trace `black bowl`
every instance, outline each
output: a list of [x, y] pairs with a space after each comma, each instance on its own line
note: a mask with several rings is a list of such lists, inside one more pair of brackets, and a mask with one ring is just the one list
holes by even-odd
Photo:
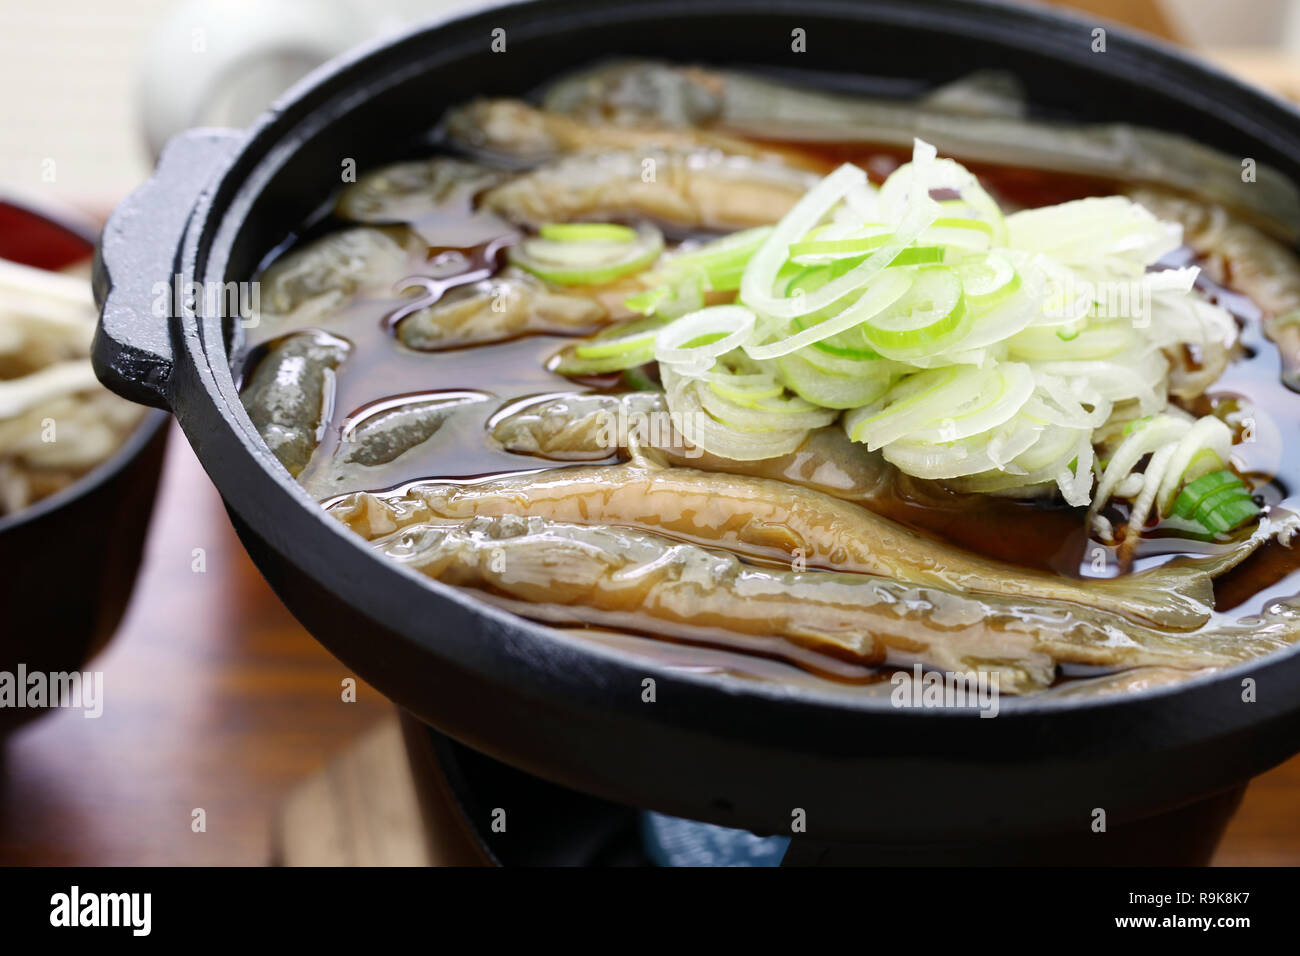
[[[341, 163], [351, 157], [362, 170], [409, 156], [445, 107], [475, 96], [522, 94], [558, 71], [616, 53], [772, 69], [810, 67], [850, 77], [863, 72], [924, 87], [993, 65], [1018, 72], [1039, 108], [1084, 120], [1111, 119], [1171, 129], [1300, 176], [1300, 117], [1287, 106], [1173, 51], [1111, 28], [1105, 54], [1091, 52], [1093, 23], [1004, 3], [828, 0], [693, 0], [678, 2], [559, 0], [507, 6], [418, 29], [328, 65], [293, 89], [248, 132], [198, 131], [172, 141], [154, 178], [116, 211], [104, 234], [96, 288], [104, 309], [95, 354], [101, 379], [126, 396], [172, 410], [221, 493], [248, 550], [276, 591], [314, 635], [360, 675], [420, 718], [479, 751], [538, 776], [615, 801], [767, 833], [788, 832], [795, 809], [806, 811], [808, 839], [905, 844], [1011, 840], [1090, 832], [1095, 808], [1105, 809], [1111, 829], [1229, 791], [1300, 749], [1300, 647], [1175, 687], [1101, 700], [1009, 700], [992, 721], [967, 710], [898, 711], [887, 701], [685, 673], [606, 651], [502, 612], [384, 560], [325, 514], [270, 455], [241, 407], [229, 363], [242, 330], [217, 314], [154, 319], [146, 308], [154, 281], [241, 281], [337, 187]], [[805, 29], [810, 55], [791, 52], [791, 29]], [[1259, 685], [1257, 702], [1243, 704], [1241, 686], [1247, 676]], [[642, 681], [657, 683], [657, 703], [642, 702]], [[505, 30], [507, 54], [491, 51], [495, 30]]]
[[[109, 642], [124, 612], [133, 588], [150, 519], [167, 433], [167, 415], [150, 411], [112, 455], [74, 483], [20, 511], [0, 518], [0, 602], [4, 619], [0, 629], [0, 671], [16, 675], [21, 665], [28, 674], [77, 671]], [[44, 268], [62, 268], [90, 258], [94, 247], [93, 227], [57, 213], [47, 213], [13, 201], [0, 201], [0, 252], [6, 258]], [[44, 713], [46, 709], [0, 707], [0, 735]]]

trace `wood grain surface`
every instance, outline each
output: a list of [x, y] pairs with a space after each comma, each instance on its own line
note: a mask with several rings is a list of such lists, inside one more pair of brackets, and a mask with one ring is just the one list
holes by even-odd
[[[393, 711], [391, 705], [366, 685], [358, 685], [355, 704], [342, 701], [342, 680], [353, 675], [315, 642], [281, 605], [241, 549], [217, 494], [178, 430], [172, 436], [145, 561], [131, 607], [113, 643], [91, 666], [104, 672], [104, 713], [97, 721], [73, 712], [59, 712], [19, 731], [8, 742], [0, 775], [0, 864], [262, 864], [270, 861], [272, 815], [289, 791], [353, 739]], [[194, 809], [205, 810], [206, 832], [191, 831]], [[204, 548], [205, 572], [193, 571], [195, 548]]]

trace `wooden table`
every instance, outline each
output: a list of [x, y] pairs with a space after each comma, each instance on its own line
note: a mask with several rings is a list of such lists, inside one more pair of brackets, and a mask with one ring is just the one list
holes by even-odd
[[[104, 714], [94, 721], [73, 712], [59, 712], [19, 731], [9, 743], [0, 788], [0, 864], [262, 864], [270, 861], [270, 828], [275, 809], [290, 790], [354, 738], [392, 712], [392, 706], [369, 687], [359, 684], [355, 704], [341, 700], [341, 682], [351, 674], [311, 638], [282, 606], [242, 551], [217, 494], [178, 430], [171, 437], [164, 477], [144, 564], [132, 604], [114, 642], [92, 666], [104, 670]], [[193, 809], [206, 811], [206, 833], [191, 832]], [[206, 573], [192, 571], [194, 548], [206, 549]]]

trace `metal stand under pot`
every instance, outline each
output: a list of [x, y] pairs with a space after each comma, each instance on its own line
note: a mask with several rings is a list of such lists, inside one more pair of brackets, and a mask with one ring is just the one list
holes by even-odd
[[1245, 790], [1244, 786], [1148, 819], [1114, 827], [1105, 838], [1090, 832], [1002, 841], [920, 844], [871, 844], [827, 843], [786, 835], [759, 836], [745, 831], [680, 819], [612, 803], [542, 780], [480, 754], [404, 714], [401, 723], [424, 822], [434, 843], [472, 847], [474, 854], [454, 861], [506, 866], [730, 866], [1108, 865], [1181, 866], [1208, 864]]

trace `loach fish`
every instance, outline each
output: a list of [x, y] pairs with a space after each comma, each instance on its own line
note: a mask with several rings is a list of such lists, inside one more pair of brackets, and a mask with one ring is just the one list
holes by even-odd
[[564, 393], [531, 397], [514, 402], [497, 413], [490, 423], [492, 439], [508, 451], [562, 461], [599, 460], [618, 453], [628, 453], [633, 439], [641, 451], [658, 451], [673, 465], [688, 465], [706, 471], [780, 479], [851, 501], [868, 502], [890, 489], [898, 472], [877, 453], [868, 451], [863, 444], [850, 440], [842, 428], [833, 426], [813, 430], [797, 450], [779, 457], [744, 462], [709, 453], [690, 444], [675, 427], [662, 392], [641, 391], [618, 394], [596, 393]]
[[503, 181], [508, 176], [504, 172], [450, 157], [439, 156], [427, 159], [389, 165], [364, 175], [340, 192], [335, 208], [337, 216], [353, 221], [371, 223], [405, 223], [452, 206], [467, 210], [478, 193]]
[[1232, 217], [1224, 207], [1153, 189], [1141, 188], [1129, 190], [1129, 196], [1159, 218], [1182, 224], [1184, 242], [1203, 259], [1207, 271], [1216, 282], [1243, 294], [1262, 310], [1262, 329], [1278, 347], [1282, 358], [1282, 380], [1291, 390], [1300, 391], [1300, 261], [1292, 250], [1255, 227]]
[[1131, 618], [1164, 627], [1189, 630], [1205, 624], [1214, 605], [1211, 575], [1193, 566], [1166, 566], [1118, 578], [1081, 581], [1023, 569], [948, 547], [856, 505], [810, 489], [758, 477], [712, 474], [690, 468], [659, 468], [636, 462], [617, 466], [586, 466], [465, 483], [416, 483], [384, 497], [361, 493], [330, 503], [334, 513], [369, 539], [427, 519], [524, 514], [560, 521], [625, 526], [668, 535], [707, 546], [724, 547], [753, 558], [882, 576], [915, 585], [1072, 603], [1112, 610]]
[[316, 498], [331, 498], [342, 488], [374, 487], [378, 469], [417, 449], [422, 449], [444, 431], [455, 417], [492, 398], [488, 392], [459, 390], [396, 395], [369, 403], [347, 415], [337, 430], [337, 441], [325, 443], [325, 447], [298, 477], [300, 483]]
[[497, 412], [489, 423], [491, 438], [507, 451], [560, 461], [595, 461], [626, 451], [629, 437], [634, 433], [643, 446], [659, 450], [675, 450], [686, 456], [690, 451], [673, 425], [665, 397], [661, 392], [635, 391], [618, 394], [598, 393], [564, 393], [530, 397], [514, 402]]
[[390, 463], [408, 451], [426, 442], [438, 432], [449, 417], [469, 405], [487, 401], [491, 396], [484, 392], [461, 392], [437, 397], [403, 396], [374, 403], [362, 413], [351, 415], [342, 431], [339, 452], [343, 463], [372, 467]]
[[292, 475], [297, 476], [309, 462], [319, 442], [323, 425], [329, 421], [332, 402], [334, 372], [349, 354], [352, 345], [346, 340], [319, 330], [308, 330], [289, 334], [271, 342], [267, 354], [257, 364], [241, 393], [241, 399], [250, 418], [269, 448]]
[[422, 522], [404, 527], [374, 542], [375, 549], [407, 566], [452, 585], [476, 589], [495, 602], [522, 615], [561, 624], [583, 623], [629, 630], [651, 628], [656, 634], [703, 642], [738, 637], [767, 642], [775, 638], [831, 656], [873, 665], [908, 666], [917, 663], [951, 672], [982, 671], [999, 675], [999, 689], [1017, 694], [1044, 689], [1054, 680], [1057, 662], [1189, 669], [1223, 666], [1276, 648], [1276, 641], [1162, 633], [1134, 624], [1111, 612], [1000, 595], [968, 595], [860, 574], [798, 571], [748, 566], [735, 556], [637, 529], [588, 526], [519, 515], [500, 515], [453, 522]]
[[266, 269], [259, 278], [261, 289], [261, 315], [280, 318], [292, 315], [301, 324], [339, 306], [358, 292], [371, 291], [387, 296], [393, 294], [393, 285], [413, 270], [409, 252], [417, 240], [406, 230], [358, 227], [330, 234], [288, 254]]
[[960, 159], [1162, 185], [1226, 204], [1266, 223], [1284, 239], [1293, 239], [1300, 216], [1300, 190], [1277, 169], [1259, 165], [1255, 182], [1242, 182], [1240, 160], [1177, 134], [1125, 124], [1075, 124], [1023, 118], [1001, 108], [983, 110], [953, 109], [949, 98], [936, 96], [929, 102], [893, 101], [810, 89], [751, 74], [643, 60], [606, 62], [553, 84], [543, 99], [543, 108], [587, 121], [636, 126], [644, 124], [697, 127], [716, 133], [756, 137], [768, 142], [863, 144], [910, 147], [916, 137], [935, 145], [942, 154]]
[[423, 351], [433, 351], [502, 341], [527, 334], [569, 334], [590, 332], [610, 319], [610, 310], [598, 296], [579, 291], [555, 290], [539, 279], [521, 270], [510, 268], [495, 276], [455, 290], [432, 305], [423, 308], [400, 320], [396, 332], [399, 341], [408, 348]]
[[603, 221], [648, 218], [677, 229], [727, 231], [778, 222], [816, 182], [816, 175], [779, 164], [726, 155], [714, 150], [622, 151], [590, 155], [569, 155], [542, 166], [486, 192], [481, 198], [481, 208], [518, 224], [536, 228], [547, 223], [582, 219]]
[[474, 209], [475, 198], [481, 193], [507, 179], [508, 173], [451, 157], [439, 156], [427, 159], [389, 165], [366, 174], [341, 192], [335, 205], [335, 215], [342, 219], [377, 224], [405, 224], [430, 247], [467, 248], [491, 242], [512, 233], [510, 225], [491, 213]]
[[780, 163], [822, 174], [829, 172], [834, 165], [792, 148], [758, 144], [739, 138], [686, 128], [648, 125], [635, 127], [585, 121], [559, 113], [544, 111], [517, 99], [484, 99], [455, 108], [446, 116], [445, 125], [449, 139], [463, 150], [492, 162], [525, 168], [554, 160], [565, 154], [604, 152], [614, 150], [664, 150], [695, 151], [708, 148], [733, 156]]

